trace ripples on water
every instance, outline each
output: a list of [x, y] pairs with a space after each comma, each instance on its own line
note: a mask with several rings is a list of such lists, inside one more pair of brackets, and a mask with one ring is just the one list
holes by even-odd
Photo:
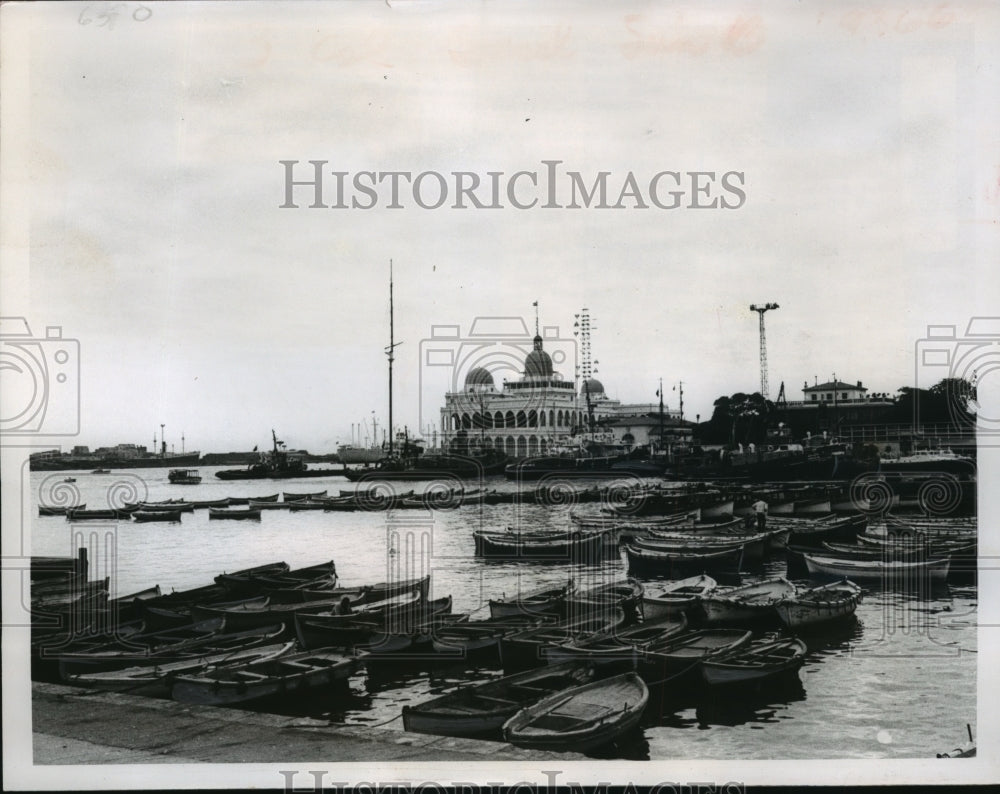
[[[25, 508], [24, 526], [31, 527], [31, 554], [67, 556], [86, 543], [91, 549], [91, 578], [111, 574], [114, 594], [129, 593], [159, 583], [165, 592], [206, 584], [219, 573], [281, 559], [296, 567], [334, 559], [342, 585], [357, 585], [432, 571], [432, 596], [453, 595], [455, 612], [483, 611], [489, 598], [574, 578], [582, 588], [625, 576], [625, 562], [614, 557], [592, 567], [526, 562], [486, 562], [473, 556], [472, 530], [479, 527], [541, 529], [566, 527], [573, 504], [469, 506], [449, 511], [404, 510], [388, 513], [265, 510], [259, 522], [209, 520], [207, 510], [183, 514], [181, 524], [79, 523], [37, 515], [38, 500], [58, 504], [57, 494], [95, 509], [140, 498], [154, 501], [179, 497], [206, 500], [232, 496], [262, 496], [287, 488], [295, 492], [352, 489], [354, 485], [340, 478], [292, 481], [224, 482], [213, 477], [217, 468], [202, 467], [203, 482], [197, 486], [171, 486], [164, 470], [117, 471], [107, 474], [72, 473], [77, 483], [63, 483], [65, 472], [31, 474], [32, 501]], [[797, 678], [742, 696], [709, 697], [654, 687], [640, 729], [600, 755], [633, 759], [929, 758], [963, 740], [966, 723], [976, 721], [976, 587], [965, 583], [916, 594], [867, 589], [854, 623], [808, 639], [810, 652]], [[346, 723], [380, 725], [401, 730], [400, 709], [468, 683], [500, 676], [499, 670], [460, 663], [411, 662], [400, 665], [373, 665], [352, 677], [344, 689], [266, 705], [270, 709]], [[768, 563], [764, 575], [785, 575], [784, 562]], [[513, 485], [498, 479], [488, 487], [509, 488]], [[419, 483], [398, 484], [399, 489], [421, 488]], [[103, 552], [113, 540], [114, 558]]]

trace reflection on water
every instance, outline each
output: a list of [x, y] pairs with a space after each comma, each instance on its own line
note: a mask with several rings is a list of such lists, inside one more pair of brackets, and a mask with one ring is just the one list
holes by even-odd
[[[949, 747], [976, 713], [976, 587], [960, 580], [955, 587], [889, 589], [867, 581], [856, 619], [803, 635], [810, 650], [798, 675], [774, 685], [737, 695], [716, 693], [692, 685], [654, 687], [639, 730], [603, 752], [603, 757], [668, 759], [925, 758]], [[446, 511], [409, 510], [392, 513], [266, 511], [259, 522], [209, 521], [205, 510], [183, 514], [181, 524], [74, 524], [61, 517], [39, 517], [33, 504], [25, 515], [33, 555], [69, 555], [83, 542], [91, 548], [92, 578], [109, 574], [115, 594], [130, 593], [158, 583], [165, 592], [207, 584], [218, 573], [282, 559], [295, 568], [334, 558], [342, 584], [356, 585], [432, 572], [432, 597], [454, 596], [454, 611], [486, 617], [489, 599], [573, 580], [583, 589], [623, 578], [625, 563], [615, 554], [592, 566], [482, 560], [473, 557], [473, 529], [554, 529], [568, 526], [570, 509], [596, 510], [600, 505], [522, 505], [469, 507]], [[495, 663], [447, 662], [404, 658], [368, 665], [342, 686], [270, 702], [269, 709], [339, 723], [378, 725], [401, 731], [400, 709], [470, 683], [503, 675]], [[201, 467], [203, 484], [187, 489], [167, 483], [165, 469], [78, 476], [72, 502], [85, 501], [90, 508], [105, 507], [117, 480], [149, 500], [263, 495], [286, 484], [216, 481], [213, 467]], [[294, 490], [354, 488], [341, 478], [324, 478]], [[785, 575], [785, 561], [778, 556], [753, 577]], [[30, 476], [34, 498], [46, 475], [37, 472]], [[513, 485], [497, 480], [488, 487], [509, 488]]]

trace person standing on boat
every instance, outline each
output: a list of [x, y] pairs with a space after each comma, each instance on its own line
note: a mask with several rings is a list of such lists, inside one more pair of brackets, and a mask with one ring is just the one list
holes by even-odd
[[755, 514], [757, 527], [758, 531], [762, 531], [765, 527], [768, 509], [768, 504], [762, 499], [758, 499], [752, 506]]

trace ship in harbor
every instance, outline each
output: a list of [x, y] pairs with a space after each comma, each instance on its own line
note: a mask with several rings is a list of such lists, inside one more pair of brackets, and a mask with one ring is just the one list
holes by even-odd
[[311, 478], [343, 475], [343, 469], [310, 469], [302, 459], [288, 452], [283, 442], [277, 439], [275, 432], [272, 428], [273, 447], [271, 451], [258, 453], [256, 459], [252, 461], [243, 469], [229, 469], [216, 472], [215, 477], [225, 480], [250, 480], [273, 479]]
[[32, 471], [103, 470], [141, 468], [186, 468], [198, 466], [202, 454], [198, 451], [176, 453], [168, 451], [166, 443], [161, 441], [159, 452], [150, 453], [146, 447], [133, 444], [119, 444], [113, 447], [101, 447], [92, 452], [86, 447], [75, 447], [70, 453], [64, 453], [54, 450], [32, 454], [30, 458], [30, 467]]
[[345, 464], [369, 464], [376, 463], [382, 460], [386, 457], [386, 453], [384, 449], [376, 446], [362, 447], [349, 444], [345, 444], [338, 447], [336, 454], [340, 461]]

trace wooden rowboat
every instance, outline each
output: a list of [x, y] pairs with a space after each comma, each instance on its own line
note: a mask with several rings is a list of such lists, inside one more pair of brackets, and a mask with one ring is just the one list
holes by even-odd
[[498, 599], [490, 599], [489, 604], [491, 617], [498, 618], [518, 615], [525, 616], [541, 616], [557, 614], [561, 615], [564, 611], [565, 599], [575, 592], [575, 583], [571, 581], [565, 585], [553, 587], [547, 586], [526, 593]]
[[522, 710], [508, 720], [503, 727], [504, 738], [513, 745], [532, 749], [566, 751], [588, 751], [611, 743], [638, 725], [649, 698], [649, 692], [644, 682], [634, 672], [596, 681], [553, 694]]
[[939, 583], [946, 581], [950, 564], [950, 558], [914, 560], [880, 558], [876, 559], [857, 559], [832, 555], [802, 554], [809, 573], [816, 576], [859, 579], [878, 579], [890, 584], [895, 583], [902, 584], [921, 581]]
[[231, 667], [220, 668], [197, 675], [181, 675], [174, 679], [171, 695], [174, 700], [186, 703], [217, 705], [239, 703], [321, 687], [344, 681], [358, 668], [359, 656], [331, 649], [319, 649]]
[[784, 599], [796, 594], [796, 587], [785, 578], [774, 578], [755, 584], [725, 589], [718, 589], [700, 598], [700, 604], [706, 624], [722, 624], [741, 625], [746, 623], [770, 620], [777, 621], [775, 606]]
[[711, 686], [727, 686], [743, 684], [754, 684], [796, 671], [802, 666], [807, 650], [806, 644], [798, 638], [783, 638], [765, 637], [731, 653], [706, 659], [702, 663], [701, 668], [703, 679]]
[[704, 574], [670, 582], [666, 584], [646, 587], [642, 602], [642, 610], [645, 621], [655, 621], [680, 612], [685, 612], [697, 604], [700, 598], [714, 590], [717, 586], [716, 580], [709, 576]]
[[657, 621], [640, 623], [624, 628], [619, 628], [605, 634], [547, 648], [546, 659], [550, 665], [572, 661], [589, 663], [603, 669], [613, 667], [621, 671], [637, 669], [639, 652], [644, 648], [684, 632], [687, 627], [687, 617], [682, 613]]
[[141, 523], [159, 522], [168, 523], [177, 523], [181, 521], [181, 510], [158, 510], [154, 511], [138, 510], [131, 514], [131, 517], [134, 522]]
[[439, 735], [466, 737], [499, 738], [504, 723], [522, 709], [551, 694], [569, 689], [594, 680], [594, 669], [584, 664], [569, 663], [530, 670], [477, 685], [467, 686], [416, 705], [402, 707], [404, 730]]
[[861, 587], [845, 579], [841, 581], [801, 591], [776, 606], [776, 610], [783, 623], [793, 630], [803, 630], [853, 616], [862, 597]]
[[241, 510], [209, 508], [209, 519], [218, 519], [259, 520], [261, 516], [261, 512], [258, 508]]

